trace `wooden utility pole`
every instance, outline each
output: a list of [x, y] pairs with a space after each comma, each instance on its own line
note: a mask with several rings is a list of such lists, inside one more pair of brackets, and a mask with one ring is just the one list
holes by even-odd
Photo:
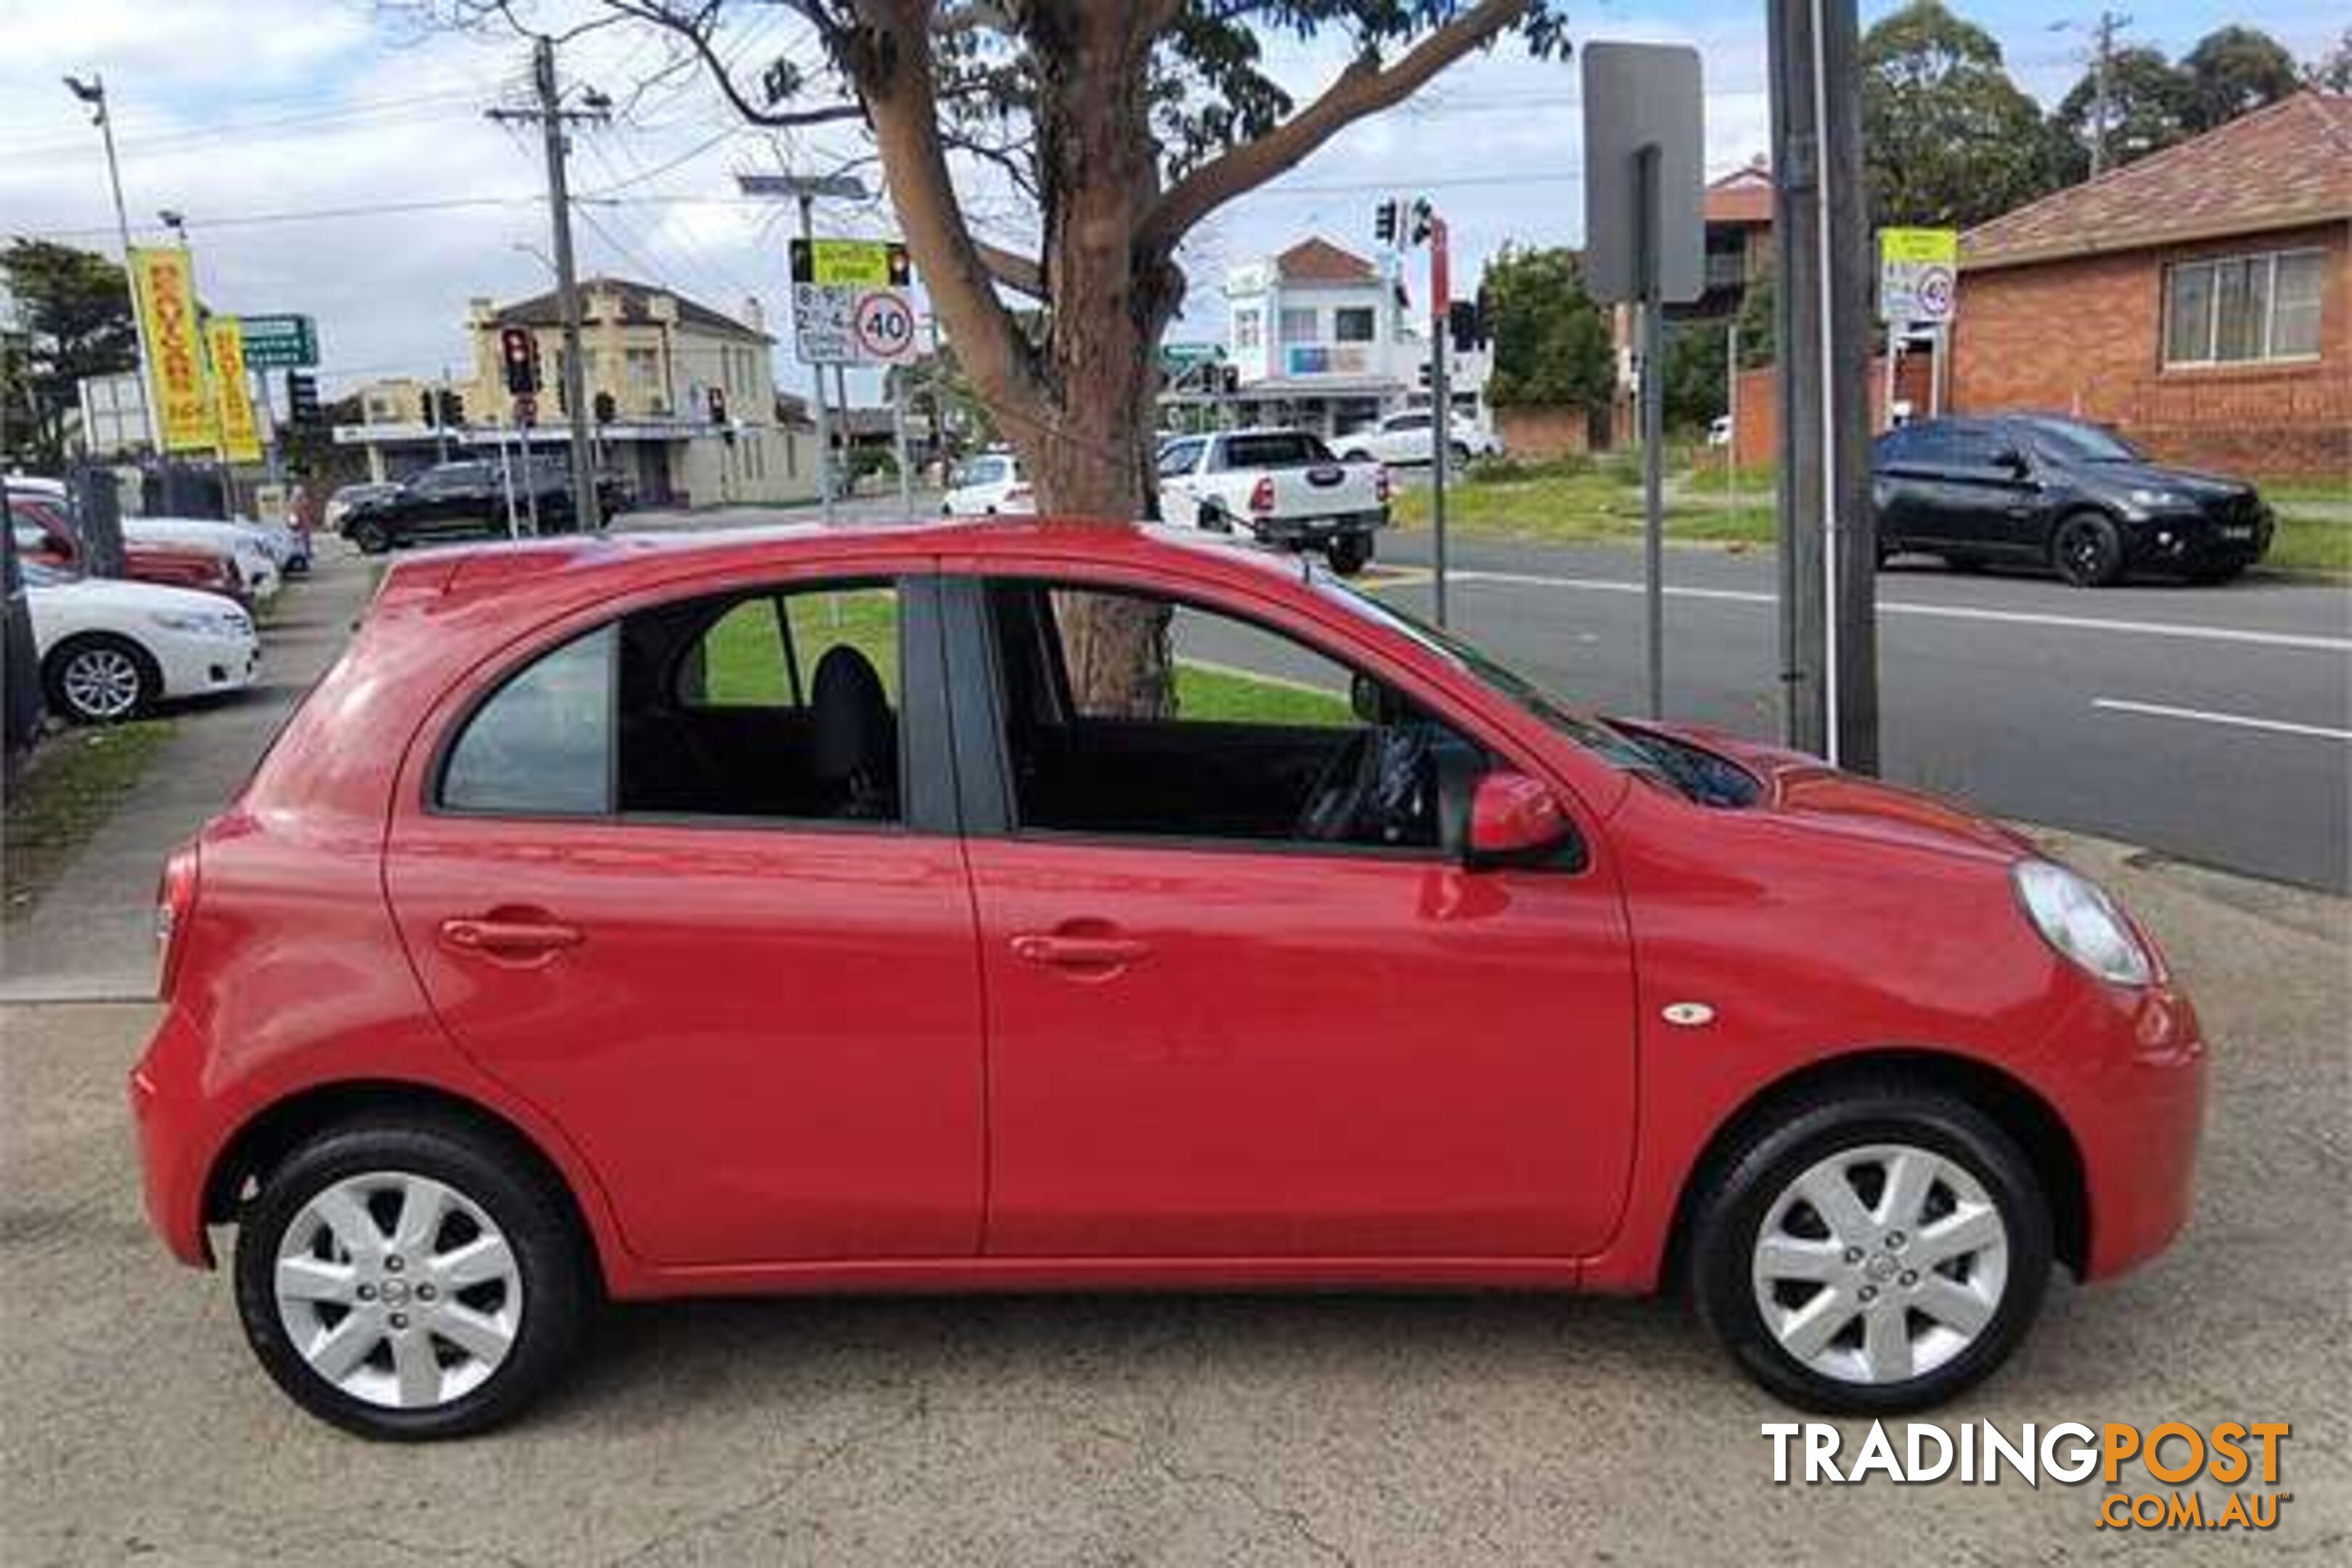
[[1790, 744], [1853, 771], [1875, 773], [1878, 763], [1874, 581], [1875, 542], [1868, 461], [1869, 243], [1862, 172], [1857, 23], [1853, 0], [1768, 0], [1775, 198], [1777, 383], [1780, 406], [1778, 493], [1784, 737]]

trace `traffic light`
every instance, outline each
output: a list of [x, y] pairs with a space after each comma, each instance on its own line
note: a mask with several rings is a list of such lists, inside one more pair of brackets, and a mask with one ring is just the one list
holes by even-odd
[[428, 389], [420, 392], [420, 422], [429, 427], [436, 424], [437, 409], [434, 392]]
[[1451, 301], [1448, 317], [1449, 333], [1455, 353], [1467, 354], [1486, 342], [1487, 336], [1483, 299]]
[[310, 374], [297, 371], [289, 373], [287, 379], [289, 424], [299, 427], [314, 427], [322, 422], [316, 376]]
[[1381, 245], [1393, 247], [1397, 241], [1399, 230], [1399, 204], [1393, 198], [1378, 203], [1375, 211], [1375, 237]]
[[599, 391], [593, 395], [593, 405], [594, 420], [601, 425], [608, 425], [615, 419], [617, 411], [614, 397], [607, 391]]
[[465, 414], [462, 395], [451, 389], [444, 388], [437, 392], [437, 408], [440, 426], [448, 428], [462, 427], [465, 422]]
[[535, 336], [527, 327], [510, 326], [502, 329], [499, 335], [499, 353], [504, 385], [509, 394], [518, 397], [537, 394], [541, 385], [539, 354]]
[[1412, 209], [1412, 223], [1410, 237], [1412, 243], [1418, 245], [1425, 243], [1430, 237], [1434, 213], [1433, 205], [1426, 197], [1416, 199]]

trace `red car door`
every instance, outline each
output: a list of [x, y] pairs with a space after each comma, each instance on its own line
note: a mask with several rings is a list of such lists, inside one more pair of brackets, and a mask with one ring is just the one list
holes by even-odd
[[[1472, 873], [1443, 858], [1417, 805], [1382, 829], [1391, 844], [1306, 842], [1293, 826], [1360, 724], [1349, 705], [1349, 672], [1322, 653], [1189, 602], [1176, 609], [1177, 715], [1161, 722], [1091, 716], [1069, 689], [1066, 649], [1036, 624], [1083, 595], [1037, 581], [968, 591], [980, 648], [971, 663], [1001, 671], [986, 718], [960, 729], [1003, 736], [1003, 831], [981, 830], [992, 805], [983, 790], [969, 849], [988, 991], [991, 1178], [986, 1248], [992, 1255], [1272, 1258], [1564, 1258], [1597, 1248], [1617, 1223], [1629, 1172], [1634, 1113], [1633, 973], [1622, 905], [1595, 843], [1580, 865]], [[987, 775], [961, 750], [967, 777]]]
[[982, 1172], [980, 995], [972, 912], [948, 783], [929, 580], [791, 584], [750, 597], [642, 605], [615, 622], [575, 621], [442, 707], [462, 725], [442, 761], [422, 743], [405, 773], [387, 850], [387, 888], [407, 949], [443, 1021], [464, 1048], [563, 1128], [604, 1184], [631, 1249], [657, 1266], [973, 1254], [978, 1245]]

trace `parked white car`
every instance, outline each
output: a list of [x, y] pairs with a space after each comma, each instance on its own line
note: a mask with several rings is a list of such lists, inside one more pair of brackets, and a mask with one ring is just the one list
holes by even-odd
[[226, 552], [235, 561], [248, 592], [257, 604], [274, 596], [283, 584], [282, 563], [254, 525], [212, 520], [125, 515], [121, 521], [124, 538], [164, 544], [177, 544]]
[[[1391, 414], [1374, 424], [1341, 436], [1334, 444], [1346, 460], [1374, 460], [1399, 466], [1432, 464], [1434, 457], [1433, 433], [1435, 418], [1429, 409]], [[1449, 455], [1458, 464], [1478, 457], [1498, 456], [1503, 448], [1496, 438], [1473, 423], [1455, 416], [1451, 423], [1452, 445]]]
[[131, 581], [79, 577], [36, 563], [25, 563], [26, 599], [47, 700], [52, 710], [79, 723], [104, 723], [137, 717], [159, 701], [236, 690], [252, 683], [260, 656], [253, 621], [238, 605], [222, 595]]
[[956, 469], [942, 501], [942, 514], [952, 517], [968, 517], [1034, 514], [1034, 491], [1014, 454], [1003, 451], [989, 451], [968, 459]]

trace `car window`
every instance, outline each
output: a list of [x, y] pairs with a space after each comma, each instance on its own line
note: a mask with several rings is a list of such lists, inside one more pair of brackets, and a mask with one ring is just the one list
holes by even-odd
[[612, 808], [612, 691], [616, 636], [608, 626], [579, 637], [541, 657], [509, 679], [477, 710], [449, 753], [440, 785], [440, 803], [453, 810], [515, 815], [602, 815]]
[[1952, 466], [1972, 468], [1990, 468], [1999, 465], [2015, 454], [2015, 445], [2006, 431], [2000, 426], [1969, 422], [1957, 422], [1948, 426], [1944, 462]]
[[1398, 432], [1407, 432], [1425, 430], [1431, 427], [1433, 422], [1431, 415], [1410, 414], [1395, 416], [1389, 421], [1388, 429]]
[[847, 581], [778, 591], [700, 596], [637, 611], [533, 661], [478, 709], [450, 752], [438, 795], [445, 809], [505, 814], [827, 819], [879, 823], [899, 819], [899, 591], [890, 583]]
[[[1874, 460], [1881, 464], [1903, 463], [1915, 460], [1922, 446], [1919, 437], [1921, 427], [1914, 426], [1890, 431], [1879, 437], [1874, 447]], [[1717, 425], [1726, 425], [1726, 421], [1718, 417]]]
[[1222, 463], [1225, 468], [1251, 470], [1296, 468], [1333, 461], [1320, 439], [1308, 433], [1286, 431], [1229, 436], [1224, 440]]
[[1197, 464], [1204, 441], [1195, 439], [1172, 442], [1163, 448], [1159, 456], [1157, 471], [1160, 478], [1180, 477], [1190, 473]]
[[973, 459], [966, 465], [958, 481], [961, 486], [971, 487], [992, 485], [1001, 481], [1006, 477], [1007, 460], [1001, 458], [985, 457]]
[[[1018, 827], [1033, 831], [1433, 851], [1439, 845], [1437, 780], [1442, 759], [1459, 759], [1470, 776], [1486, 763], [1476, 747], [1387, 687], [1307, 643], [1248, 619], [1171, 597], [1024, 580], [992, 583], [990, 591]], [[1105, 623], [1136, 616], [1165, 619], [1173, 668], [1170, 690], [1137, 692], [1109, 675], [1096, 654]]]

